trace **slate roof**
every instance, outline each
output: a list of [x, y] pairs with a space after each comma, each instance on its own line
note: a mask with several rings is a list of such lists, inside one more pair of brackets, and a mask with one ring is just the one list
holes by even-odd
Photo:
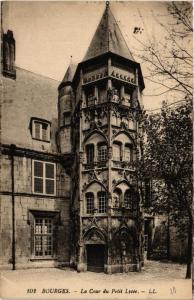
[[67, 69], [67, 70], [62, 81], [63, 82], [72, 82], [73, 78], [74, 77], [77, 66], [77, 64], [74, 64], [71, 62], [68, 68]]
[[84, 61], [85, 61], [108, 52], [111, 52], [117, 54], [130, 60], [135, 61], [130, 50], [129, 49], [127, 45], [120, 29], [110, 9], [109, 5], [107, 5], [99, 24], [90, 44], [90, 45], [83, 60]]

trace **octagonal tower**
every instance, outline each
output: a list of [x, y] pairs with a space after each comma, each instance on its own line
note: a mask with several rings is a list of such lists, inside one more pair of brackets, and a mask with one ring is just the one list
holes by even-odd
[[[139, 190], [139, 184], [136, 172], [135, 163], [140, 154], [139, 123], [139, 118], [142, 112], [141, 95], [144, 85], [140, 65], [134, 59], [124, 39], [117, 23], [108, 4], [106, 8], [85, 56], [82, 62], [78, 65], [69, 84], [69, 79], [62, 83], [59, 88], [59, 92], [64, 99], [64, 90], [66, 94], [65, 98], [71, 99], [71, 112], [61, 104], [65, 113], [67, 109], [71, 119], [71, 135], [67, 149], [74, 153], [74, 161], [72, 167], [72, 192], [71, 196], [72, 206], [72, 244], [71, 263], [76, 266], [78, 271], [103, 271], [109, 273], [135, 271], [139, 271], [143, 262], [142, 223], [141, 200]], [[69, 141], [63, 139], [61, 133], [60, 144], [64, 144]], [[59, 119], [64, 115], [60, 112]], [[60, 131], [64, 132], [62, 124]]]

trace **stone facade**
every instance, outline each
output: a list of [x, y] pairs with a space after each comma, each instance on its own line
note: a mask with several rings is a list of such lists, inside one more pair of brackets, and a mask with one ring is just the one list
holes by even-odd
[[[74, 157], [72, 168], [72, 185], [71, 206], [73, 222], [72, 227], [73, 234], [71, 243], [72, 243], [71, 263], [76, 266], [78, 271], [94, 270], [109, 273], [135, 271], [140, 271], [143, 264], [143, 223], [139, 190], [139, 185], [136, 174], [135, 165], [136, 160], [140, 155], [141, 129], [139, 125], [142, 111], [141, 104], [141, 95], [144, 85], [140, 65], [133, 58], [121, 34], [118, 26], [108, 6], [107, 6], [84, 59], [76, 68], [71, 64], [59, 88], [59, 123], [60, 149], [62, 154], [73, 153]], [[108, 42], [106, 38], [108, 33], [111, 37]], [[118, 36], [119, 40], [115, 48], [115, 41]], [[99, 43], [101, 43], [101, 49], [99, 53]], [[65, 139], [66, 145], [62, 144]]]
[[[65, 167], [64, 169], [65, 157], [60, 157], [57, 146], [56, 139], [58, 123], [57, 106], [57, 89], [59, 82], [14, 66], [13, 72], [15, 76], [6, 71], [6, 66], [3, 56], [1, 82], [2, 80], [1, 103], [1, 168], [0, 172], [1, 186], [0, 200], [1, 220], [0, 218], [1, 225], [0, 268], [22, 268], [45, 267], [64, 265], [69, 265], [70, 259], [70, 251], [69, 247], [70, 241], [70, 175]], [[55, 192], [51, 195], [44, 193], [35, 193], [33, 187], [35, 180], [33, 173], [33, 167], [34, 161], [38, 161], [42, 163], [50, 163], [54, 166], [56, 171], [54, 183], [55, 187]], [[36, 245], [34, 241], [35, 235], [35, 218], [54, 220], [56, 230], [52, 232], [52, 252], [49, 258], [34, 254], [35, 247], [43, 247], [43, 242]], [[49, 129], [49, 133], [48, 140], [34, 138], [35, 131], [33, 133], [34, 120], [45, 121]], [[49, 227], [45, 225], [45, 230]]]

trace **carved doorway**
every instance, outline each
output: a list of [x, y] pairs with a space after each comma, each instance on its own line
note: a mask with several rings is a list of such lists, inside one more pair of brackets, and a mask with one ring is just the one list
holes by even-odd
[[105, 250], [105, 246], [101, 244], [88, 244], [87, 246], [86, 244], [87, 258], [87, 269], [88, 271], [97, 272], [104, 272], [104, 268]]

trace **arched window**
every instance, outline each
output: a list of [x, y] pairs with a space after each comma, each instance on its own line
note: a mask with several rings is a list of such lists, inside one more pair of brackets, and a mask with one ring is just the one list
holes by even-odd
[[94, 212], [94, 197], [93, 193], [90, 192], [86, 194], [86, 213], [90, 214]]
[[97, 195], [98, 199], [98, 212], [101, 213], [106, 213], [107, 209], [107, 197], [106, 192], [102, 191], [100, 193], [99, 191]]
[[113, 145], [113, 159], [119, 161], [121, 160], [121, 154], [122, 144], [119, 142], [114, 142]]
[[133, 194], [132, 190], [128, 189], [125, 193], [124, 198], [124, 202], [125, 208], [130, 209], [132, 211], [136, 210], [137, 206], [136, 200], [137, 200], [134, 193]]
[[133, 148], [132, 144], [125, 144], [124, 153], [124, 159], [125, 161], [129, 161], [132, 162], [133, 160]]
[[102, 143], [98, 144], [98, 161], [101, 162], [106, 161], [107, 159], [107, 145], [105, 143]]
[[94, 146], [93, 144], [90, 144], [86, 145], [86, 154], [87, 164], [92, 164], [94, 161]]
[[119, 208], [120, 206], [121, 201], [121, 197], [122, 193], [120, 189], [115, 189], [114, 193], [113, 194], [113, 208]]

